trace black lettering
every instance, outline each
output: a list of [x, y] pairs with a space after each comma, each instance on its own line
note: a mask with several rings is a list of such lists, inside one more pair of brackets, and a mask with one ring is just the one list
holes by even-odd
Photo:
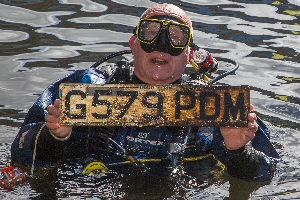
[[86, 119], [86, 104], [76, 104], [76, 109], [80, 109], [81, 110], [81, 114], [71, 114], [70, 105], [71, 101], [71, 97], [77, 95], [79, 95], [81, 98], [82, 101], [85, 97], [86, 99], [86, 95], [83, 91], [79, 90], [71, 90], [71, 91], [67, 93], [66, 98], [65, 104], [66, 110], [66, 115], [71, 119]]
[[227, 92], [224, 95], [225, 106], [224, 113], [224, 120], [230, 121], [230, 113], [232, 117], [235, 121], [237, 118], [238, 112], [240, 109], [240, 117], [242, 121], [246, 120], [245, 114], [244, 116], [243, 113], [245, 113], [244, 100], [245, 98], [244, 93], [239, 93], [238, 97], [236, 101], [236, 103], [234, 106], [231, 96], [231, 94]]
[[107, 111], [106, 114], [99, 114], [95, 112], [90, 114], [94, 117], [97, 119], [109, 118], [109, 117], [112, 113], [112, 106], [110, 102], [106, 100], [99, 100], [99, 97], [102, 95], [111, 95], [112, 93], [112, 91], [110, 90], [95, 90], [94, 96], [93, 99], [92, 106], [96, 107], [100, 105], [105, 105], [107, 107]]
[[[205, 120], [214, 120], [218, 118], [220, 114], [220, 97], [217, 93], [211, 92], [201, 92], [200, 95], [200, 119]], [[214, 98], [215, 100], [215, 111], [214, 115], [208, 115], [206, 112], [206, 106], [207, 100], [212, 99], [210, 98]]]
[[[148, 108], [156, 108], [157, 110], [157, 114], [155, 115], [150, 115], [146, 113], [144, 114], [143, 115], [144, 118], [150, 120], [156, 120], [163, 116], [163, 104], [164, 98], [162, 94], [157, 92], [152, 91], [150, 92], [146, 92], [144, 96], [142, 101], [144, 105]], [[150, 103], [148, 100], [149, 96], [150, 97], [152, 96], [157, 98], [157, 103]]]
[[[189, 110], [195, 107], [196, 101], [195, 94], [196, 93], [192, 92], [177, 91], [175, 94], [175, 117], [176, 119], [180, 119], [180, 111], [183, 110]], [[187, 96], [190, 98], [190, 102], [191, 103], [182, 105], [181, 102], [181, 96]]]
[[118, 91], [117, 94], [117, 96], [128, 96], [130, 97], [128, 101], [124, 107], [122, 108], [121, 112], [118, 116], [118, 119], [122, 118], [128, 110], [132, 104], [135, 100], [136, 98], [137, 100], [138, 92], [136, 91]]

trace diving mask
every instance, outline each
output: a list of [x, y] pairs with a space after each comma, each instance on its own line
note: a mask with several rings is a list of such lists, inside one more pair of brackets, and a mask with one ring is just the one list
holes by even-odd
[[158, 51], [168, 53], [173, 56], [177, 56], [182, 53], [185, 48], [192, 44], [192, 29], [188, 25], [184, 24], [178, 19], [173, 17], [167, 16], [155, 16], [156, 18], [141, 19], [135, 31], [135, 33], [140, 43], [143, 50], [148, 53], [155, 51]]

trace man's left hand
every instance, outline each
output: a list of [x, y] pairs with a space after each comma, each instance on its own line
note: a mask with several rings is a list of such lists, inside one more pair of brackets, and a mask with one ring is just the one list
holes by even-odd
[[[255, 133], [258, 129], [258, 124], [256, 123], [257, 117], [255, 113], [249, 113], [248, 116], [248, 127], [220, 127], [221, 132], [224, 138], [225, 144], [227, 149], [230, 150], [236, 150], [244, 146], [245, 145], [254, 138], [255, 134]], [[254, 106], [250, 104], [250, 112], [254, 110]]]

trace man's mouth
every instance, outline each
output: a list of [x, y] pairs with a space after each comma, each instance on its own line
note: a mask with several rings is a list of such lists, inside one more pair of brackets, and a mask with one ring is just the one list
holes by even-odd
[[168, 62], [159, 58], [156, 58], [152, 59], [152, 61], [154, 64], [161, 65], [169, 63]]

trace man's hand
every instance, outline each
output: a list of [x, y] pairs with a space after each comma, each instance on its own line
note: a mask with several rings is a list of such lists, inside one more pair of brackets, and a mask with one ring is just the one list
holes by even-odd
[[[255, 133], [258, 129], [258, 125], [256, 122], [257, 118], [255, 113], [249, 113], [248, 116], [248, 127], [220, 127], [221, 132], [224, 138], [225, 144], [227, 149], [231, 150], [235, 150], [240, 148], [242, 147], [254, 138], [255, 134]], [[250, 112], [254, 110], [254, 106], [250, 104]]]
[[49, 105], [47, 108], [48, 113], [45, 117], [46, 125], [52, 133], [58, 137], [62, 137], [62, 138], [66, 137], [71, 134], [72, 128], [72, 126], [60, 126], [59, 121], [60, 123], [60, 117], [61, 113], [60, 106], [60, 100], [58, 99], [56, 99], [53, 105]]

